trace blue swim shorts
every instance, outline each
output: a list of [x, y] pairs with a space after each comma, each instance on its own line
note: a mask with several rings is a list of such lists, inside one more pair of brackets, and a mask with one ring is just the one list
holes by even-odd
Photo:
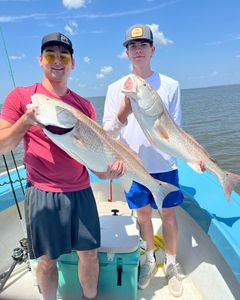
[[29, 254], [31, 259], [37, 258], [43, 255], [47, 255], [51, 259], [56, 259], [63, 254], [69, 253], [73, 250], [79, 251], [84, 250], [91, 250], [100, 247], [100, 224], [95, 199], [91, 188], [73, 192], [48, 192], [40, 190], [28, 184], [26, 192], [25, 207], [25, 214], [27, 230]]
[[[124, 192], [130, 209], [137, 209], [145, 206], [150, 204], [152, 208], [157, 209], [156, 204], [152, 195], [148, 188], [137, 182], [133, 181], [132, 185], [129, 192]], [[149, 174], [153, 177], [161, 181], [166, 182], [179, 187], [178, 170], [174, 170], [169, 172]], [[179, 190], [170, 193], [166, 196], [163, 202], [163, 208], [167, 208], [174, 207], [180, 205], [183, 201], [183, 197], [182, 192]]]

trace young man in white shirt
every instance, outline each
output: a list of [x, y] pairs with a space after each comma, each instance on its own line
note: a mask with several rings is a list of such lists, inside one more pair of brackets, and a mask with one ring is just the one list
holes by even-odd
[[[111, 135], [126, 143], [130, 148], [134, 150], [143, 162], [145, 167], [152, 176], [160, 180], [179, 186], [176, 159], [158, 150], [150, 144], [140, 127], [132, 112], [130, 102], [121, 91], [126, 78], [124, 77], [110, 85], [107, 92], [104, 111], [103, 122], [104, 129], [108, 131]], [[151, 59], [155, 52], [155, 48], [153, 42], [153, 35], [150, 27], [140, 24], [133, 26], [126, 31], [125, 40], [123, 44], [126, 48], [126, 53], [132, 64], [133, 73], [145, 79], [158, 93], [161, 97], [168, 111], [178, 126], [181, 126], [181, 114], [180, 91], [178, 82], [169, 77], [153, 71], [151, 68]], [[125, 193], [128, 204], [131, 209], [136, 209], [137, 216], [142, 239], [146, 242], [147, 247], [146, 252], [147, 258], [145, 263], [140, 269], [140, 273], [138, 285], [141, 290], [147, 287], [156, 270], [156, 264], [154, 256], [154, 247], [152, 218], [152, 208], [157, 208], [152, 195], [149, 190], [140, 184], [133, 182], [129, 192]], [[164, 267], [165, 272], [168, 279], [168, 284], [171, 294], [175, 296], [181, 296], [183, 292], [183, 287], [179, 272], [179, 266], [176, 260], [178, 229], [174, 208], [183, 202], [183, 197], [181, 191], [171, 192], [164, 200], [162, 212], [162, 226], [166, 255]]]

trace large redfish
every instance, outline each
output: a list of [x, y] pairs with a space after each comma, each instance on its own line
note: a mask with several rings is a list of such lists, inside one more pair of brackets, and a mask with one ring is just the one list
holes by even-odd
[[[102, 172], [106, 171], [109, 164], [113, 163], [117, 160], [123, 160], [126, 170], [125, 174], [119, 179], [122, 184], [127, 191], [133, 180], [142, 184], [148, 188], [152, 193], [159, 211], [162, 209], [162, 201], [170, 192], [178, 190], [177, 187], [155, 179], [148, 174], [139, 158], [129, 147], [119, 141], [114, 139], [100, 126], [95, 122], [80, 111], [69, 105], [59, 100], [40, 94], [34, 94], [31, 98], [33, 103], [28, 105], [28, 108], [35, 108], [37, 112], [36, 117], [39, 122], [45, 126], [44, 132], [50, 139], [70, 156], [93, 171]], [[55, 126], [59, 129], [54, 131], [50, 126]], [[65, 128], [68, 130], [62, 130], [59, 128]]]
[[234, 188], [240, 180], [240, 175], [224, 171], [211, 159], [206, 149], [197, 142], [193, 137], [186, 133], [183, 129], [179, 128], [169, 114], [160, 96], [146, 81], [137, 75], [131, 74], [126, 80], [122, 91], [130, 100], [134, 115], [150, 143], [160, 150], [172, 156], [184, 161], [198, 173], [202, 173], [201, 162], [204, 162], [206, 168], [217, 177], [223, 189], [225, 196], [229, 201], [231, 193]]

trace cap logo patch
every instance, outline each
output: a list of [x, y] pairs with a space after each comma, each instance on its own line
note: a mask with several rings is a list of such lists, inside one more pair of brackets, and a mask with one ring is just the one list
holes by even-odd
[[70, 45], [70, 42], [69, 41], [65, 36], [61, 35], [61, 41], [65, 43]]
[[143, 36], [143, 29], [141, 27], [137, 27], [133, 29], [132, 28], [131, 35], [132, 38], [139, 37]]

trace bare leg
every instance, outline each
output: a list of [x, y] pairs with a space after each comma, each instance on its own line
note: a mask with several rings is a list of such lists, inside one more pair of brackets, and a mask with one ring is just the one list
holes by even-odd
[[139, 224], [141, 236], [144, 241], [146, 241], [147, 245], [147, 251], [155, 249], [154, 248], [153, 232], [152, 219], [151, 221], [152, 215], [152, 209], [150, 205], [147, 205], [147, 206], [140, 208], [136, 210], [137, 214], [138, 224]]
[[175, 214], [175, 209], [173, 208], [163, 208], [162, 211], [162, 227], [163, 235], [165, 246], [165, 251], [170, 254], [175, 255], [177, 250], [178, 229], [178, 227]]
[[178, 237], [178, 227], [175, 214], [175, 208], [167, 208], [162, 210], [163, 234], [165, 245], [166, 258], [164, 266], [165, 273], [167, 277], [168, 281], [168, 287], [170, 292], [173, 296], [178, 297], [182, 295], [183, 291], [183, 287], [181, 277], [182, 272], [180, 268], [178, 263], [176, 263], [176, 257]]
[[84, 296], [85, 296], [91, 299], [92, 298], [96, 297], [97, 293], [97, 288], [99, 271], [99, 267], [97, 250], [90, 250], [88, 251], [79, 251], [77, 252], [79, 257], [78, 272], [80, 282], [83, 289]]
[[37, 281], [41, 291], [44, 300], [56, 300], [56, 293], [58, 282], [58, 273], [56, 265], [56, 260], [50, 260], [47, 256], [43, 256], [39, 258], [37, 267], [36, 272]]
[[154, 255], [154, 240], [153, 235], [152, 214], [152, 209], [150, 205], [147, 205], [147, 206], [137, 209], [137, 217], [140, 229], [141, 236], [144, 241], [146, 242], [146, 253], [144, 262], [140, 267], [140, 271], [138, 281], [138, 288], [140, 289], [144, 289], [149, 285], [150, 281], [156, 270], [156, 265]]

